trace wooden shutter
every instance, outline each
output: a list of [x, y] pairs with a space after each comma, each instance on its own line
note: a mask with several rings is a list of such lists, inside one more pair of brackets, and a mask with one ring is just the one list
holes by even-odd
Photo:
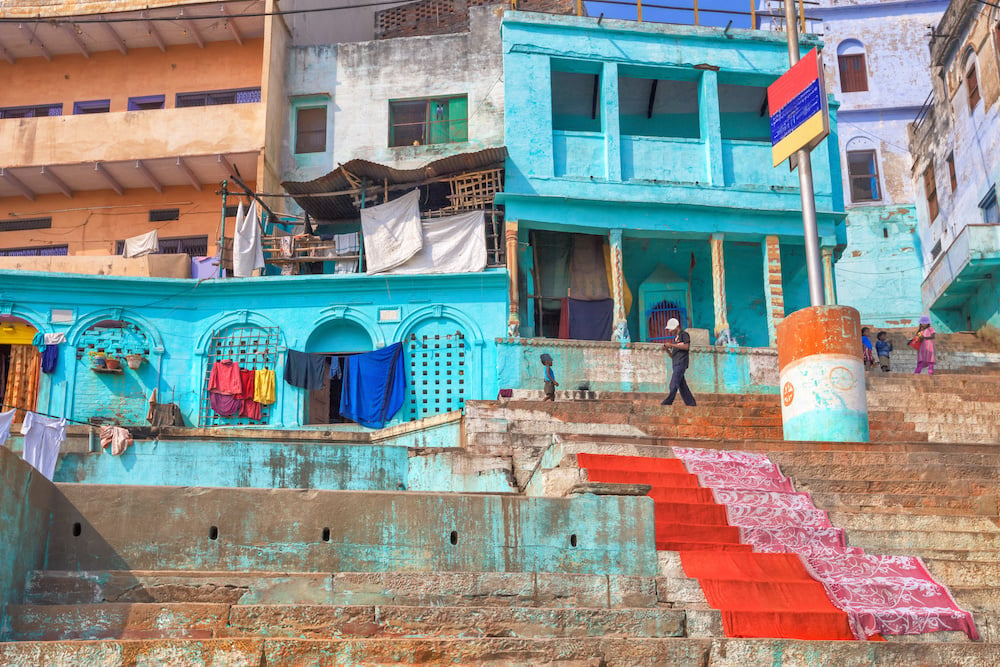
[[860, 92], [867, 91], [868, 87], [865, 58], [865, 54], [857, 54], [853, 55], [845, 55], [839, 56], [839, 66], [841, 78], [841, 86], [842, 92]]

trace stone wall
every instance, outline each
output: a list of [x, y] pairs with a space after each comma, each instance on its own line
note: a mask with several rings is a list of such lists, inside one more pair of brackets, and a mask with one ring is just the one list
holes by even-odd
[[[485, 5], [497, 5], [504, 9], [512, 3], [501, 0], [419, 0], [419, 1], [383, 10], [375, 13], [375, 34], [377, 39], [386, 39], [398, 37], [426, 35], [436, 35], [467, 31], [469, 27], [469, 7]], [[546, 13], [572, 15], [576, 14], [576, 0], [522, 0], [516, 3], [518, 10]]]
[[[661, 345], [637, 343], [623, 346], [618, 343], [548, 339], [502, 339], [497, 341], [498, 351], [499, 387], [517, 389], [542, 389], [542, 367], [539, 360], [540, 353], [549, 353], [554, 359], [553, 365], [561, 390], [573, 390], [586, 383], [593, 391], [642, 392], [665, 392], [670, 374], [667, 354]], [[769, 348], [742, 348], [696, 347], [691, 350], [691, 362], [686, 377], [693, 393], [777, 393], [778, 375], [776, 350]]]
[[46, 543], [54, 498], [58, 492], [55, 486], [0, 442], [0, 627], [4, 626], [4, 613], [7, 604], [19, 603], [23, 594], [27, 573], [44, 566]]
[[572, 498], [529, 498], [491, 495], [355, 492], [277, 489], [199, 489], [172, 487], [116, 487], [115, 503], [108, 503], [108, 486], [85, 484], [65, 487], [66, 500], [57, 507], [50, 536], [47, 567], [54, 570], [152, 569], [353, 572], [429, 571], [454, 572], [548, 572], [655, 576], [657, 568], [652, 501], [649, 497], [585, 495]]

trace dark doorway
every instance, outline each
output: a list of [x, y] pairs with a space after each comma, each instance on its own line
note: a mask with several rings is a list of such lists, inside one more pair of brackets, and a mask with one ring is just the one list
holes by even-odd
[[344, 353], [328, 355], [327, 376], [327, 381], [323, 388], [309, 392], [307, 410], [307, 424], [332, 424], [348, 423], [352, 421], [345, 418], [339, 412], [343, 387], [343, 367], [346, 359], [357, 353]]

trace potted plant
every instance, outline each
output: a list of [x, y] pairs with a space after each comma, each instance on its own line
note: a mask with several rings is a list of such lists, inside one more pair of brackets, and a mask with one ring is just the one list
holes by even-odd
[[129, 368], [133, 370], [138, 370], [142, 364], [146, 359], [144, 355], [137, 353], [133, 353], [126, 355], [126, 362]]
[[120, 370], [121, 366], [121, 363], [119, 359], [108, 356], [106, 356], [105, 359], [106, 366], [108, 370]]
[[105, 352], [102, 350], [93, 350], [88, 353], [91, 358], [92, 367], [97, 368], [107, 368]]

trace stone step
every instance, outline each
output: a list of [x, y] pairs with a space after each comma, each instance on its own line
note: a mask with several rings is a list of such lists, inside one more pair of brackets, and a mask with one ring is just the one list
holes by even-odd
[[63, 571], [45, 570], [29, 574], [25, 596], [26, 602], [36, 605], [52, 604], [56, 605], [110, 603], [215, 603], [251, 605], [298, 604], [327, 605], [423, 605], [454, 606], [583, 607], [653, 607], [657, 605], [656, 578], [640, 576], [538, 572], [384, 572], [289, 573], [222, 571]]
[[1000, 498], [995, 495], [973, 496], [964, 495], [958, 496], [914, 494], [856, 493], [831, 493], [813, 492], [812, 498], [816, 506], [829, 511], [878, 512], [923, 515], [929, 514], [963, 516], [983, 516], [996, 520], [1000, 512]]
[[953, 530], [946, 531], [942, 530], [874, 529], [850, 529], [848, 533], [848, 543], [853, 546], [860, 546], [873, 553], [892, 553], [907, 554], [911, 551], [924, 550], [974, 551], [995, 553], [996, 558], [1000, 559], [1000, 532], [993, 531], [989, 533]]
[[827, 513], [833, 525], [850, 531], [859, 530], [884, 531], [946, 531], [977, 532], [984, 535], [996, 534], [1000, 536], [1000, 531], [995, 518], [967, 516], [932, 515], [915, 515], [868, 512], [856, 512], [834, 511]]
[[629, 609], [490, 607], [395, 606], [377, 605], [237, 605], [182, 603], [113, 603], [85, 605], [9, 605], [6, 641], [48, 641], [110, 639], [283, 637], [308, 639], [333, 638], [393, 638], [516, 637], [525, 638], [621, 636], [640, 637], [680, 637], [686, 632], [684, 610], [651, 608]]
[[988, 612], [992, 614], [1000, 613], [1000, 592], [995, 581], [993, 586], [985, 587], [949, 587], [949, 591], [962, 608], [975, 612]]
[[799, 475], [792, 475], [797, 489], [814, 493], [887, 494], [963, 496], [994, 495], [997, 491], [997, 484], [989, 481], [963, 480], [940, 481], [890, 480], [871, 479], [865, 480], [848, 479], [810, 478]]
[[933, 481], [946, 482], [954, 480], [975, 480], [980, 481], [1000, 479], [1000, 467], [968, 465], [898, 464], [866, 465], [836, 464], [814, 465], [802, 464], [792, 461], [780, 464], [781, 469], [786, 475], [797, 478], [810, 479], [824, 478], [834, 480], [871, 480], [876, 479], [883, 482], [892, 480], [907, 481]]
[[1000, 468], [1000, 450], [994, 453], [985, 452], [973, 453], [927, 452], [844, 451], [800, 451], [792, 452], [776, 451], [769, 454], [770, 459], [781, 466], [790, 465], [869, 465], [873, 466], [890, 465], [931, 465], [954, 466], [983, 466]]
[[925, 557], [924, 562], [930, 572], [940, 581], [951, 587], [960, 588], [991, 588], [995, 590], [1000, 579], [1000, 561], [993, 559], [985, 560]]
[[15, 642], [0, 644], [0, 663], [8, 667], [66, 666], [123, 667], [127, 665], [248, 666], [286, 667], [325, 664], [443, 664], [463, 666], [544, 665], [567, 667], [615, 667], [641, 665], [701, 665], [705, 667], [743, 667], [747, 665], [961, 665], [965, 667], [994, 667], [1000, 646], [991, 643], [913, 642], [837, 642], [749, 639], [637, 638], [622, 637], [533, 639], [485, 637], [458, 639], [245, 639], [72, 641], [58, 642]]

